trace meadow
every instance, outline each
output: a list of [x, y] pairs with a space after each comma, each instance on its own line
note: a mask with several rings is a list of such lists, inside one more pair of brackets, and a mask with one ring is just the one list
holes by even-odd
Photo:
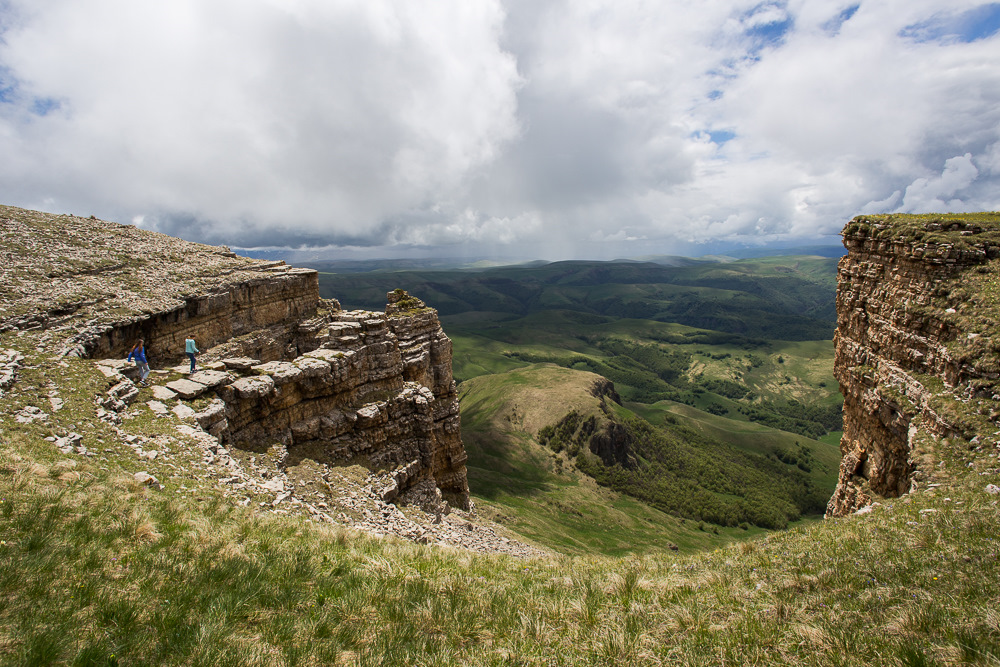
[[[463, 382], [463, 429], [478, 512], [551, 549], [550, 556], [525, 560], [364, 535], [341, 527], [235, 504], [204, 474], [199, 451], [172, 440], [172, 463], [141, 460], [93, 412], [93, 397], [105, 380], [88, 361], [70, 360], [65, 368], [11, 333], [0, 340], [26, 355], [18, 380], [0, 406], [0, 665], [161, 665], [995, 665], [1000, 663], [1000, 558], [998, 498], [986, 485], [998, 469], [996, 444], [919, 436], [920, 465], [933, 475], [921, 490], [846, 518], [796, 522], [784, 530], [719, 526], [675, 516], [595, 482], [567, 454], [539, 441], [538, 433], [571, 413], [681, 427], [715, 442], [809, 476], [829, 475], [836, 462], [836, 432], [814, 439], [769, 427], [739, 411], [747, 397], [732, 398], [710, 380], [749, 380], [760, 399], [778, 403], [791, 388], [804, 406], [832, 403], [822, 340], [771, 340], [750, 350], [681, 324], [615, 320], [593, 324], [652, 343], [661, 332], [701, 339], [677, 347], [695, 350], [692, 364], [669, 385], [692, 399], [645, 402], [624, 398], [641, 387], [618, 385], [623, 401], [603, 412], [588, 369], [519, 360], [504, 330], [481, 327], [474, 340], [498, 346], [473, 366], [475, 347], [456, 335], [456, 349], [469, 359]], [[58, 385], [66, 405], [44, 422], [21, 423], [14, 416]], [[61, 454], [46, 437], [72, 429], [86, 434], [97, 455]], [[607, 350], [566, 332], [580, 354], [607, 363]], [[555, 329], [543, 345], [524, 340], [522, 352], [561, 354]], [[145, 438], [161, 435], [153, 418], [135, 418], [128, 428]], [[162, 489], [140, 484], [133, 475], [141, 467], [160, 476]], [[481, 325], [499, 318], [459, 313]], [[708, 410], [709, 400], [725, 405], [725, 415]], [[941, 409], [968, 410], [960, 401]]]
[[[469, 454], [471, 491], [487, 507], [523, 530], [538, 521], [540, 498], [554, 507], [586, 506], [585, 516], [608, 504], [600, 495], [568, 502], [563, 497], [594, 481], [621, 497], [699, 525], [719, 542], [756, 535], [756, 527], [777, 528], [821, 514], [837, 480], [842, 400], [832, 374], [835, 258], [789, 256], [725, 262], [686, 260], [674, 266], [633, 262], [570, 262], [479, 270], [377, 272], [320, 275], [321, 294], [336, 294], [345, 307], [378, 308], [388, 290], [401, 283], [437, 309], [454, 346], [453, 370], [462, 395], [463, 435]], [[589, 455], [583, 441], [573, 443], [568, 432], [552, 440], [542, 429], [567, 431], [568, 408], [560, 388], [572, 376], [518, 372], [548, 365], [611, 379], [623, 403], [613, 419], [629, 432], [632, 459], [613, 462]], [[481, 414], [500, 414], [507, 385], [526, 382], [537, 389], [531, 408], [547, 417], [528, 428], [506, 421], [481, 419]], [[595, 524], [573, 526], [573, 512], [563, 512], [556, 525], [530, 531], [533, 537], [562, 550], [590, 544]], [[655, 533], [670, 541], [676, 534], [668, 522]], [[522, 494], [491, 494], [494, 487], [525, 490]]]
[[876, 507], [869, 515], [829, 520], [694, 554], [659, 549], [623, 557], [561, 556], [525, 561], [368, 537], [334, 527], [234, 506], [207, 488], [186, 494], [176, 482], [154, 492], [118, 470], [60, 455], [29, 428], [8, 428], [0, 454], [0, 662], [13, 665], [318, 665], [756, 665], [994, 665], [1000, 658], [1000, 620], [996, 498], [983, 492], [978, 463], [970, 469], [967, 448], [939, 446], [935, 468], [953, 472], [948, 484]]

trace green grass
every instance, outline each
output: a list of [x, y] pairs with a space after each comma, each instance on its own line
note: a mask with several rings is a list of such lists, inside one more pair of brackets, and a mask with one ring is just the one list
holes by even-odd
[[537, 430], [562, 418], [569, 411], [591, 412], [599, 402], [588, 392], [597, 376], [552, 366], [535, 366], [494, 376], [461, 386], [463, 438], [469, 458], [468, 467], [470, 490], [480, 512], [536, 542], [561, 553], [618, 555], [668, 549], [671, 544], [685, 551], [710, 548], [733, 539], [745, 539], [761, 531], [707, 527], [666, 514], [632, 498], [598, 486], [592, 479], [580, 473], [569, 459], [537, 444]]
[[630, 403], [626, 406], [653, 424], [662, 423], [665, 418], [671, 418], [717, 442], [722, 442], [746, 451], [767, 456], [776, 450], [794, 451], [802, 445], [809, 447], [815, 460], [819, 463], [811, 471], [811, 477], [820, 485], [832, 489], [836, 483], [840, 458], [840, 432], [831, 433], [818, 440], [766, 427], [755, 423], [733, 419], [708, 413], [691, 406], [669, 402], [662, 402], [652, 405]]
[[[635, 413], [662, 427], [666, 413], [657, 405], [676, 405], [669, 419], [717, 444], [779, 460], [790, 473], [800, 467], [823, 494], [833, 493], [839, 461], [839, 445], [813, 439], [840, 424], [803, 421], [797, 417], [817, 408], [838, 410], [842, 400], [832, 373], [833, 347], [830, 339], [793, 341], [757, 338], [727, 330], [726, 320], [719, 321], [722, 331], [693, 327], [682, 323], [624, 316], [635, 310], [620, 304], [643, 302], [657, 306], [638, 311], [653, 319], [684, 303], [697, 310], [710, 303], [768, 298], [774, 307], [770, 317], [786, 331], [795, 327], [783, 304], [797, 303], [797, 310], [808, 310], [803, 293], [826, 293], [832, 303], [834, 261], [820, 258], [784, 257], [722, 264], [711, 263], [683, 269], [585, 262], [481, 272], [435, 272], [426, 285], [464, 299], [465, 306], [446, 305], [442, 322], [453, 342], [453, 371], [459, 383], [493, 377], [490, 391], [502, 395], [504, 382], [541, 361], [575, 370], [594, 372], [611, 379]], [[500, 409], [495, 405], [485, 410], [469, 405], [473, 392], [479, 401], [483, 391], [462, 391], [464, 439], [470, 451], [470, 480], [474, 487], [505, 486], [527, 492], [508, 464], [510, 440], [533, 444], [538, 431], [561, 420], [570, 410], [550, 383], [533, 401], [554, 406], [542, 421], [515, 433], [507, 423], [481, 423], [481, 415]], [[558, 531], [521, 525], [514, 528], [562, 550]], [[527, 461], [521, 467], [532, 471], [575, 468], [573, 462]], [[536, 507], [505, 496], [509, 512], [516, 517], [529, 516]], [[399, 280], [404, 276], [375, 274], [358, 277], [352, 292], [380, 280]], [[504, 453], [488, 465], [478, 463], [477, 457], [493, 448]], [[798, 281], [790, 295], [776, 295], [791, 275]], [[532, 498], [544, 497], [543, 484], [533, 478]], [[740, 387], [749, 394], [741, 396], [724, 387]], [[642, 491], [664, 497], [673, 491]], [[746, 310], [736, 309], [740, 317], [746, 319]], [[418, 282], [419, 274], [405, 276]]]
[[[495, 420], [509, 417], [510, 440], [470, 440], [470, 475], [479, 483], [481, 510], [576, 554], [595, 548], [622, 555], [564, 555], [525, 561], [369, 537], [295, 517], [278, 517], [233, 505], [197, 469], [154, 468], [166, 487], [158, 492], [137, 484], [131, 474], [138, 464], [108, 426], [94, 419], [93, 396], [106, 388], [91, 364], [73, 359], [63, 368], [35, 349], [29, 336], [4, 336], [4, 346], [18, 346], [27, 358], [18, 382], [0, 404], [0, 664], [325, 665], [997, 665], [1000, 661], [1000, 512], [985, 486], [999, 481], [996, 441], [935, 440], [922, 432], [914, 454], [941, 485], [881, 504], [868, 514], [804, 524], [734, 543], [593, 485], [521, 436], [561, 407], [553, 400], [530, 412], [516, 399], [529, 382], [510, 373], [509, 393], [483, 400], [464, 425], [493, 439]], [[749, 448], [754, 444], [753, 425], [672, 403], [688, 424], [730, 431]], [[986, 435], [996, 430], [979, 411], [986, 403], [953, 401], [941, 392], [933, 407]], [[27, 403], [39, 404], [50, 384], [58, 387], [67, 406], [44, 423], [17, 424], [12, 415]], [[60, 455], [44, 436], [76, 429], [101, 456]], [[584, 375], [553, 366], [546, 391], [569, 403], [571, 378]], [[146, 414], [129, 421], [129, 430], [171, 433], [175, 422]], [[680, 547], [676, 552], [657, 545], [660, 526]], [[643, 409], [666, 416], [666, 403]], [[725, 364], [706, 363], [706, 373], [721, 371]]]
[[[703, 409], [712, 403], [730, 406], [730, 418], [742, 419], [738, 405], [711, 390], [710, 382], [722, 380], [747, 388], [754, 393], [740, 402], [759, 410], [774, 411], [772, 403], [785, 404], [790, 398], [809, 406], [840, 406], [842, 399], [832, 374], [833, 350], [832, 341], [755, 341], [742, 344], [668, 341], [728, 340], [730, 335], [677, 325], [663, 325], [647, 320], [618, 320], [567, 311], [549, 311], [518, 318], [473, 318], [465, 314], [444, 320], [453, 344], [453, 368], [456, 379], [462, 381], [484, 375], [500, 373], [542, 361], [599, 373], [614, 381], [619, 392], [629, 400], [650, 403], [665, 399], [681, 401]], [[819, 434], [813, 427], [805, 433]]]
[[804, 340], [826, 338], [832, 331], [835, 314], [832, 298], [836, 261], [828, 258], [790, 256], [763, 261], [747, 260], [726, 263], [696, 262], [688, 266], [666, 266], [650, 263], [622, 262], [558, 262], [537, 266], [507, 267], [475, 271], [402, 271], [320, 275], [321, 296], [338, 298], [348, 307], [382, 309], [387, 292], [401, 285], [445, 316], [474, 312], [501, 312], [523, 316], [542, 311], [565, 310], [623, 319], [646, 319], [724, 331], [745, 336]]
[[759, 534], [760, 530], [721, 529], [721, 535], [698, 529], [697, 522], [684, 521], [659, 511], [641, 502], [597, 485], [566, 462], [546, 452], [530, 438], [509, 436], [501, 443], [482, 444], [481, 437], [473, 433], [467, 437], [469, 483], [478, 512], [538, 544], [560, 553], [581, 556], [590, 554], [621, 555], [665, 551], [673, 544], [685, 552], [710, 548], [730, 540]]
[[[479, 377], [460, 385], [464, 440], [468, 454], [470, 491], [517, 532], [560, 552], [618, 554], [683, 543], [699, 549], [758, 533], [747, 529], [754, 523], [772, 527], [797, 518], [801, 512], [818, 513], [835, 486], [839, 451], [837, 447], [692, 410], [709, 420], [714, 428], [706, 430], [693, 420], [682, 420], [661, 407], [628, 404], [637, 412], [606, 402], [604, 407], [591, 390], [599, 375], [548, 365], [535, 365], [505, 373]], [[570, 413], [580, 415], [580, 422], [595, 419], [595, 433], [610, 433], [609, 427], [617, 429], [625, 470], [602, 461], [582, 442], [583, 460], [569, 432], [561, 434], [559, 446], [543, 434], [561, 425]], [[674, 514], [672, 522], [658, 511], [640, 510], [660, 521], [656, 541], [637, 534], [621, 544], [601, 537], [633, 523], [627, 516], [588, 520], [602, 515], [611, 489], [633, 495], [625, 509], [636, 513], [643, 504]], [[649, 434], [636, 425], [637, 413], [656, 426]], [[555, 509], [555, 523], [538, 520]]]
[[942, 460], [956, 471], [952, 485], [885, 504], [867, 516], [825, 521], [690, 556], [666, 551], [622, 558], [561, 557], [523, 562], [366, 537], [297, 519], [259, 515], [213, 496], [197, 506], [169, 485], [161, 492], [148, 491], [117, 471], [53, 453], [51, 446], [16, 428], [5, 428], [0, 468], [0, 660], [7, 664], [460, 665], [613, 664], [617, 665], [708, 664], [834, 665], [839, 664], [996, 664], [1000, 657], [998, 513], [978, 471], [966, 471], [963, 459], [944, 452]]

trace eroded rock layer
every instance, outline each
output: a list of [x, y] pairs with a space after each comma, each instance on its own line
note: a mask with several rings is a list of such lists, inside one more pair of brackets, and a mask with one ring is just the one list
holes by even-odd
[[[920, 457], [918, 442], [923, 437], [975, 437], [976, 422], [967, 414], [978, 411], [977, 399], [995, 399], [998, 370], [994, 335], [994, 296], [986, 283], [997, 275], [1000, 251], [1000, 214], [977, 214], [965, 216], [860, 216], [846, 226], [842, 235], [848, 254], [839, 262], [835, 372], [845, 399], [841, 465], [838, 485], [826, 512], [832, 516], [849, 514], [881, 497], [898, 497], [920, 484], [928, 472]], [[968, 403], [971, 409], [952, 409]]]
[[[361, 463], [370, 468], [390, 472], [393, 481], [383, 494], [388, 502], [431, 480], [449, 502], [465, 509], [468, 505], [468, 489], [456, 389], [451, 376], [451, 343], [441, 329], [435, 311], [423, 307], [417, 312], [388, 315], [368, 311], [330, 312], [323, 327], [312, 339], [315, 349], [293, 358], [263, 362], [243, 356], [222, 359], [224, 379], [211, 389], [222, 401], [197, 415], [204, 428], [223, 441], [240, 448], [263, 451], [277, 443], [287, 449], [290, 466], [304, 458], [331, 465]], [[234, 343], [229, 343], [224, 349], [232, 353]], [[188, 382], [199, 382], [196, 374]]]
[[[144, 338], [152, 367], [161, 370], [184, 359], [184, 339], [194, 338], [202, 352], [199, 372], [167, 384], [167, 394], [192, 402], [199, 424], [218, 440], [252, 451], [281, 449], [290, 463], [307, 458], [334, 465], [360, 464], [390, 480], [379, 492], [386, 501], [400, 498], [440, 508], [441, 494], [459, 508], [469, 507], [464, 448], [460, 437], [458, 401], [451, 369], [451, 343], [441, 328], [436, 312], [400, 289], [390, 294], [387, 312], [344, 312], [336, 301], [319, 299], [317, 272], [238, 256], [224, 246], [206, 246], [113, 222], [0, 206], [0, 332], [30, 333], [57, 358], [68, 356], [123, 360], [136, 339]], [[0, 368], [0, 392], [16, 371], [15, 360]], [[112, 413], [129, 402], [114, 392], [106, 398]], [[129, 380], [122, 389], [136, 390]]]

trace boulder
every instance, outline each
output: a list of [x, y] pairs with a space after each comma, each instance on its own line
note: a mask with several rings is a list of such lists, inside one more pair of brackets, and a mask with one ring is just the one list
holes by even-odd
[[182, 398], [190, 400], [199, 396], [209, 389], [206, 385], [187, 379], [181, 379], [167, 383], [166, 387], [174, 392]]
[[195, 382], [201, 384], [210, 389], [231, 382], [234, 378], [228, 373], [215, 370], [205, 370], [196, 372], [186, 379], [191, 382]]

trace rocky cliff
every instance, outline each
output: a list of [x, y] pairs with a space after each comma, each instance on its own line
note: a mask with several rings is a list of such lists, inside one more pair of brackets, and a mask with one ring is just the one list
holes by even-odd
[[[177, 400], [219, 446], [249, 453], [281, 450], [282, 469], [307, 459], [325, 466], [362, 466], [382, 480], [377, 493], [386, 502], [401, 499], [442, 512], [442, 497], [459, 508], [469, 508], [464, 449], [460, 436], [457, 395], [451, 372], [451, 343], [442, 330], [435, 311], [401, 290], [390, 294], [386, 312], [343, 311], [336, 301], [319, 299], [317, 272], [237, 256], [226, 248], [200, 245], [116, 223], [0, 207], [0, 230], [4, 261], [0, 267], [0, 333], [14, 334], [54, 357], [123, 360], [135, 340], [144, 337], [153, 368], [164, 374], [165, 387], [156, 387], [159, 401]], [[128, 379], [133, 369], [120, 363], [101, 366], [113, 386], [98, 408], [98, 416], [118, 422], [139, 393]], [[179, 378], [184, 339], [194, 337], [202, 353], [199, 373]]]
[[1000, 338], [997, 334], [1000, 312], [1000, 214], [859, 216], [847, 225], [842, 234], [848, 253], [839, 263], [835, 371], [845, 399], [841, 465], [838, 485], [826, 511], [829, 516], [847, 515], [879, 499], [903, 495], [944, 475], [943, 464], [933, 455], [941, 446], [981, 448], [994, 440], [1000, 421]]

